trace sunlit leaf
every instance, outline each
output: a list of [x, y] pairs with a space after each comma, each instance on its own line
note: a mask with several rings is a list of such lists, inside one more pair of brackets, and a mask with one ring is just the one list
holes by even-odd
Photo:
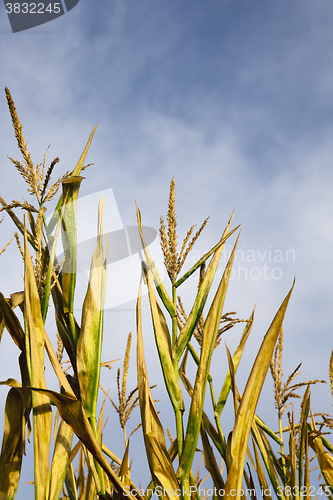
[[236, 418], [232, 436], [231, 449], [232, 463], [226, 483], [226, 495], [229, 495], [232, 489], [239, 491], [241, 487], [246, 449], [255, 411], [259, 397], [270, 363], [281, 327], [292, 290], [294, 285], [293, 285], [274, 318], [263, 340], [246, 385]]
[[[148, 380], [144, 355], [142, 335], [141, 310], [141, 284], [137, 304], [137, 366], [138, 388], [140, 403], [141, 418], [147, 458], [152, 476], [155, 483], [171, 493], [176, 491], [179, 487], [177, 479], [174, 471], [166, 448], [164, 432], [160, 421], [156, 411]], [[165, 494], [160, 495], [167, 498], [178, 497], [174, 495]]]

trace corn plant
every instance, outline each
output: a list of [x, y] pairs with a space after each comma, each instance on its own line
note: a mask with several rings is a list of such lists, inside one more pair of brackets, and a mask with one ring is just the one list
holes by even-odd
[[[247, 320], [235, 318], [235, 312], [224, 312], [224, 305], [239, 236], [236, 241], [212, 300], [208, 300], [225, 243], [239, 228], [231, 229], [232, 214], [218, 242], [187, 271], [182, 271], [187, 258], [207, 223], [207, 218], [194, 234], [194, 225], [188, 231], [178, 252], [177, 219], [175, 205], [175, 181], [171, 182], [166, 223], [160, 219], [160, 236], [165, 266], [170, 283], [165, 285], [146, 244], [140, 211], [137, 206], [138, 228], [143, 248], [142, 275], [136, 309], [137, 333], [137, 387], [127, 395], [127, 378], [132, 334], [128, 338], [122, 374], [117, 371], [118, 405], [100, 385], [100, 369], [113, 363], [101, 361], [108, 248], [107, 239], [103, 232], [103, 198], [98, 207], [96, 246], [92, 256], [89, 281], [79, 321], [74, 314], [77, 266], [77, 203], [86, 156], [96, 128], [92, 132], [76, 167], [51, 184], [51, 177], [59, 159], [55, 158], [47, 169], [46, 153], [41, 164], [33, 165], [10, 92], [6, 88], [6, 96], [22, 161], [10, 160], [28, 185], [28, 192], [36, 199], [35, 203], [0, 200], [4, 212], [12, 219], [17, 229], [14, 236], [24, 264], [24, 289], [6, 298], [0, 293], [0, 341], [5, 328], [19, 349], [20, 381], [9, 378], [1, 383], [9, 386], [5, 410], [5, 424], [0, 459], [0, 500], [15, 499], [28, 435], [32, 434], [34, 453], [34, 487], [36, 500], [90, 500], [101, 498], [149, 500], [153, 493], [164, 499], [201, 500], [207, 497], [200, 493], [200, 472], [193, 471], [196, 450], [201, 446], [205, 467], [214, 488], [213, 498], [241, 498], [245, 496], [270, 498], [273, 493], [280, 499], [310, 497], [316, 491], [310, 481], [310, 461], [318, 462], [324, 484], [321, 488], [325, 495], [332, 497], [333, 477], [333, 448], [322, 432], [323, 426], [333, 428], [331, 416], [319, 413], [322, 420], [317, 423], [310, 407], [310, 386], [321, 381], [294, 383], [299, 367], [283, 383], [282, 372], [283, 322], [294, 284], [282, 302], [263, 339], [242, 395], [236, 384], [237, 371], [254, 322], [254, 310]], [[174, 413], [175, 438], [167, 449], [165, 433], [153, 397], [145, 361], [141, 307], [143, 285], [147, 288], [154, 338], [167, 394]], [[130, 452], [126, 424], [135, 406], [140, 406], [140, 422], [133, 432], [142, 427], [146, 455], [152, 479], [146, 488], [134, 486], [131, 477]], [[98, 415], [99, 394], [109, 400], [118, 415], [124, 438], [124, 454], [120, 460], [103, 441], [104, 402]], [[210, 373], [212, 358], [224, 332], [241, 323], [245, 324], [239, 344], [232, 355], [228, 349], [224, 380], [215, 382]], [[256, 413], [259, 397], [269, 368], [273, 379], [278, 431], [272, 431]], [[198, 276], [198, 289], [190, 311], [186, 312], [180, 293], [181, 287], [195, 272]], [[231, 433], [222, 428], [221, 416], [229, 397], [235, 416]], [[48, 389], [44, 375], [45, 351], [59, 383], [58, 388]], [[284, 413], [292, 398], [302, 397], [300, 417], [295, 423], [294, 410], [288, 412], [288, 424], [283, 426]], [[62, 192], [49, 223], [45, 218], [46, 205], [55, 197], [61, 186]], [[50, 340], [45, 327], [46, 317], [54, 310], [55, 338]], [[56, 260], [56, 243], [61, 234], [65, 258], [61, 264]], [[186, 370], [190, 360], [195, 366], [195, 378], [191, 381]], [[184, 390], [190, 397], [189, 409], [184, 406]], [[23, 221], [14, 213], [17, 208], [24, 209]], [[330, 378], [333, 387], [333, 363], [331, 359]], [[78, 471], [74, 469], [73, 460], [78, 461]], [[303, 397], [297, 392], [305, 387]], [[54, 443], [50, 460], [52, 436]], [[250, 463], [245, 467], [246, 456]]]

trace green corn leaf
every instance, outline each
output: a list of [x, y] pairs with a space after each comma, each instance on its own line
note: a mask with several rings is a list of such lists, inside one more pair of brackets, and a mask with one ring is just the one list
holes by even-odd
[[77, 360], [78, 378], [80, 386], [82, 404], [85, 410], [86, 416], [96, 419], [96, 408], [99, 385], [100, 369], [100, 361], [102, 344], [104, 309], [104, 304], [106, 285], [106, 277], [107, 269], [103, 251], [103, 208], [104, 198], [101, 198], [99, 205], [98, 220], [98, 231], [97, 244], [93, 254], [88, 287], [82, 311], [81, 331], [77, 347]]
[[63, 304], [65, 315], [67, 315], [69, 322], [72, 341], [75, 345], [77, 342], [77, 338], [73, 315], [74, 296], [76, 281], [77, 259], [77, 228], [76, 217], [77, 201], [80, 185], [83, 178], [79, 176], [73, 176], [62, 182], [63, 190], [63, 195], [64, 207], [62, 222], [62, 232], [61, 230], [64, 252], [64, 259], [62, 275]]
[[21, 470], [23, 449], [24, 408], [21, 391], [11, 387], [7, 396], [5, 410], [4, 433], [0, 457], [0, 500], [14, 500], [16, 492], [19, 482]]
[[188, 478], [190, 472], [200, 430], [207, 381], [209, 373], [212, 354], [221, 317], [234, 257], [238, 241], [238, 237], [216, 293], [204, 324], [200, 361], [197, 371], [190, 409], [185, 439], [184, 450], [180, 462], [178, 473], [178, 478]]
[[157, 291], [164, 305], [168, 311], [171, 317], [176, 317], [176, 310], [174, 305], [167, 293], [164, 286], [150, 253], [146, 244], [142, 224], [142, 220], [140, 210], [136, 204], [137, 219], [139, 232], [145, 256], [145, 260], [150, 263], [150, 267], [153, 273], [154, 281]]
[[[247, 322], [242, 336], [239, 344], [232, 358], [233, 365], [235, 372], [236, 372], [242, 356], [246, 342], [248, 338], [252, 328], [254, 316], [254, 309], [252, 313]], [[215, 408], [215, 414], [219, 417], [224, 407], [228, 397], [230, 391], [231, 385], [231, 381], [230, 370], [228, 370], [220, 395], [218, 402]]]
[[[165, 443], [165, 435], [154, 404], [149, 384], [144, 356], [142, 333], [141, 310], [141, 283], [137, 303], [137, 366], [138, 388], [141, 415], [141, 419], [146, 453], [152, 477], [156, 485], [167, 491], [176, 492], [179, 486]], [[177, 494], [171, 495], [162, 493], [160, 497], [178, 499]]]
[[246, 385], [244, 392], [235, 421], [232, 437], [231, 447], [232, 463], [226, 483], [226, 496], [230, 495], [230, 491], [234, 489], [238, 492], [241, 488], [246, 450], [247, 444], [256, 407], [259, 397], [269, 366], [284, 317], [289, 300], [294, 284], [283, 302], [271, 324], [263, 340]]
[[[77, 164], [72, 173], [73, 176], [79, 176], [83, 168], [85, 159], [87, 154], [95, 132], [97, 127], [97, 124], [91, 133], [87, 143], [81, 156]], [[49, 238], [54, 228], [57, 223], [63, 202], [63, 195], [61, 195], [59, 199], [55, 210], [49, 223], [47, 227], [47, 234]]]
[[[38, 292], [31, 260], [28, 247], [27, 235], [25, 233], [24, 246], [24, 252], [25, 268], [24, 281], [25, 303], [24, 312], [25, 332], [26, 354], [30, 383], [36, 387], [46, 389], [46, 383], [44, 375], [44, 328]], [[44, 394], [36, 393], [32, 393], [33, 417], [34, 443], [35, 479], [35, 500], [44, 500], [47, 496], [49, 484], [49, 454], [51, 437], [52, 419], [52, 414], [50, 404], [48, 399]]]
[[146, 268], [145, 273], [147, 280], [149, 299], [152, 317], [153, 326], [158, 353], [167, 390], [174, 409], [183, 411], [184, 407], [183, 399], [178, 379], [175, 373], [171, 357], [171, 339], [165, 317], [157, 301], [152, 284], [152, 272]]
[[203, 310], [214, 278], [221, 255], [226, 237], [226, 233], [229, 226], [227, 226], [223, 234], [220, 245], [215, 252], [209, 264], [205, 273], [204, 278], [199, 288], [194, 304], [185, 324], [180, 333], [176, 343], [173, 349], [173, 358], [178, 361], [182, 355], [196, 327]]

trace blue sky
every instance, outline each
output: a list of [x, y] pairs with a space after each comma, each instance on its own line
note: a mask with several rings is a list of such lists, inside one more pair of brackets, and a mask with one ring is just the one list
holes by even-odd
[[[59, 174], [73, 168], [94, 125], [99, 124], [87, 160], [94, 163], [87, 171], [81, 190], [84, 196], [112, 187], [124, 225], [135, 225], [135, 199], [139, 204], [145, 224], [158, 228], [160, 214], [165, 214], [170, 180], [175, 175], [179, 231], [182, 237], [191, 225], [212, 216], [196, 249], [201, 255], [218, 240], [231, 212], [235, 208], [235, 223], [243, 226], [235, 269], [246, 268], [231, 283], [226, 309], [236, 311], [240, 317], [248, 317], [256, 302], [255, 326], [239, 376], [239, 386], [243, 384], [265, 331], [296, 276], [296, 284], [285, 321], [285, 375], [289, 374], [301, 360], [304, 379], [327, 379], [329, 358], [332, 348], [332, 311], [333, 71], [333, 3], [329, 0], [98, 0], [91, 2], [80, 0], [79, 4], [67, 14], [49, 23], [25, 32], [12, 34], [3, 5], [0, 20], [0, 72], [1, 88], [8, 86], [16, 103], [33, 161], [40, 162], [47, 146], [51, 143], [48, 158], [60, 157]], [[23, 182], [8, 160], [6, 155], [19, 158], [4, 94], [0, 102], [1, 135], [0, 140], [1, 195], [8, 201], [25, 195]], [[104, 346], [105, 358], [114, 359], [123, 356], [128, 330], [135, 332], [134, 312], [107, 312], [107, 333]], [[0, 257], [1, 289], [6, 296], [22, 288], [20, 259], [13, 247]], [[0, 351], [0, 380], [19, 375], [10, 373], [17, 355], [4, 335]], [[312, 390], [314, 409], [331, 412], [330, 390], [327, 386]], [[6, 243], [13, 230], [6, 219], [1, 226], [1, 247]], [[266, 401], [272, 406], [270, 383], [266, 383], [263, 395], [262, 412], [268, 411]], [[227, 346], [234, 349], [240, 336], [226, 333]], [[146, 352], [154, 352], [150, 331], [147, 325]], [[105, 383], [115, 393], [115, 368]], [[152, 354], [150, 365], [151, 379], [157, 373], [158, 365]], [[184, 300], [190, 304], [190, 291], [184, 290]], [[4, 401], [7, 389], [1, 387], [0, 400]], [[279, 250], [283, 261], [273, 261]], [[286, 262], [288, 249], [295, 255]], [[254, 262], [245, 259], [251, 254], [256, 256]], [[117, 452], [121, 454], [121, 443], [116, 442]], [[263, 265], [269, 268], [265, 279]], [[132, 385], [136, 381], [133, 365]], [[21, 488], [17, 498], [24, 498]]]

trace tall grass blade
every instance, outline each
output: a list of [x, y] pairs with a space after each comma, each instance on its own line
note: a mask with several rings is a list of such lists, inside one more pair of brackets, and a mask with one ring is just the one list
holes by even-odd
[[101, 353], [103, 329], [104, 308], [104, 304], [106, 284], [106, 260], [104, 260], [103, 245], [103, 209], [104, 197], [99, 202], [98, 225], [98, 233], [97, 244], [93, 254], [88, 287], [83, 306], [82, 313], [81, 330], [77, 348], [77, 362], [78, 376], [80, 387], [82, 403], [86, 414], [88, 418], [93, 417], [96, 421], [96, 408], [99, 385]]
[[[196, 375], [186, 432], [184, 450], [180, 462], [178, 474], [178, 478], [187, 478], [189, 475], [199, 435], [202, 417], [206, 386], [209, 373], [212, 354], [221, 317], [234, 257], [239, 237], [237, 239], [211, 306], [204, 324], [200, 360]], [[215, 261], [212, 266], [215, 267]], [[214, 260], [214, 256], [211, 262]]]
[[307, 452], [308, 441], [307, 437], [308, 433], [307, 421], [310, 407], [310, 400], [309, 391], [307, 388], [308, 396], [305, 402], [303, 416], [301, 423], [300, 435], [299, 458], [299, 475], [298, 480], [300, 489], [303, 484], [303, 468], [304, 456]]
[[185, 324], [180, 333], [176, 343], [173, 349], [173, 355], [174, 359], [179, 360], [183, 353], [190, 339], [202, 313], [204, 307], [213, 281], [221, 255], [226, 237], [224, 236], [227, 231], [229, 226], [228, 225], [224, 232], [221, 240], [221, 244], [214, 253], [205, 273], [204, 278], [199, 288], [194, 304]]
[[270, 490], [268, 486], [263, 468], [261, 462], [256, 443], [255, 443], [253, 438], [253, 447], [255, 456], [256, 466], [256, 470], [259, 483], [261, 488], [262, 494], [264, 500], [271, 500], [272, 496], [271, 498]]
[[73, 315], [74, 296], [76, 281], [77, 259], [77, 224], [76, 217], [77, 201], [80, 185], [83, 178], [78, 176], [73, 178], [73, 176], [63, 181], [63, 199], [65, 207], [62, 220], [62, 237], [64, 253], [63, 273], [62, 278], [63, 302], [64, 311], [68, 318], [70, 327], [70, 331], [73, 343], [77, 344], [77, 338]]
[[171, 339], [170, 334], [165, 317], [157, 301], [152, 284], [152, 274], [150, 270], [145, 270], [147, 281], [148, 290], [153, 326], [158, 353], [167, 390], [174, 409], [183, 411], [184, 405], [178, 378], [175, 373], [171, 356]]
[[[46, 389], [46, 383], [44, 375], [44, 326], [41, 314], [41, 309], [38, 292], [33, 269], [28, 247], [27, 235], [25, 233], [25, 259], [24, 288], [25, 296], [24, 311], [26, 354], [30, 383], [35, 387]], [[50, 404], [48, 398], [43, 394], [33, 392], [32, 397], [33, 415], [34, 453], [35, 475], [35, 500], [43, 500], [47, 497], [49, 485], [49, 454], [51, 437], [52, 415]]]
[[[174, 286], [177, 288], [182, 284], [198, 269], [206, 262], [209, 257], [223, 246], [225, 242], [240, 226], [235, 227], [230, 233], [226, 234], [226, 230], [224, 233], [220, 241], [208, 252], [201, 257], [185, 274], [174, 283]], [[230, 218], [230, 220], [227, 227], [228, 229], [231, 221], [231, 220]]]
[[[141, 417], [146, 453], [152, 477], [156, 485], [167, 491], [174, 492], [179, 488], [178, 482], [165, 444], [165, 435], [154, 404], [148, 380], [144, 355], [142, 335], [141, 306], [141, 284], [139, 294], [137, 301], [137, 366], [138, 388], [140, 404]], [[178, 498], [176, 495], [162, 494], [161, 497], [166, 498]]]
[[[249, 436], [258, 399], [271, 361], [275, 346], [282, 324], [289, 300], [294, 284], [283, 302], [271, 324], [263, 340], [246, 385], [236, 418], [232, 435], [231, 448], [232, 463], [226, 483], [226, 495], [230, 497], [230, 490], [235, 489], [237, 493], [241, 488], [246, 450]], [[237, 494], [236, 500], [238, 500], [239, 494]]]

